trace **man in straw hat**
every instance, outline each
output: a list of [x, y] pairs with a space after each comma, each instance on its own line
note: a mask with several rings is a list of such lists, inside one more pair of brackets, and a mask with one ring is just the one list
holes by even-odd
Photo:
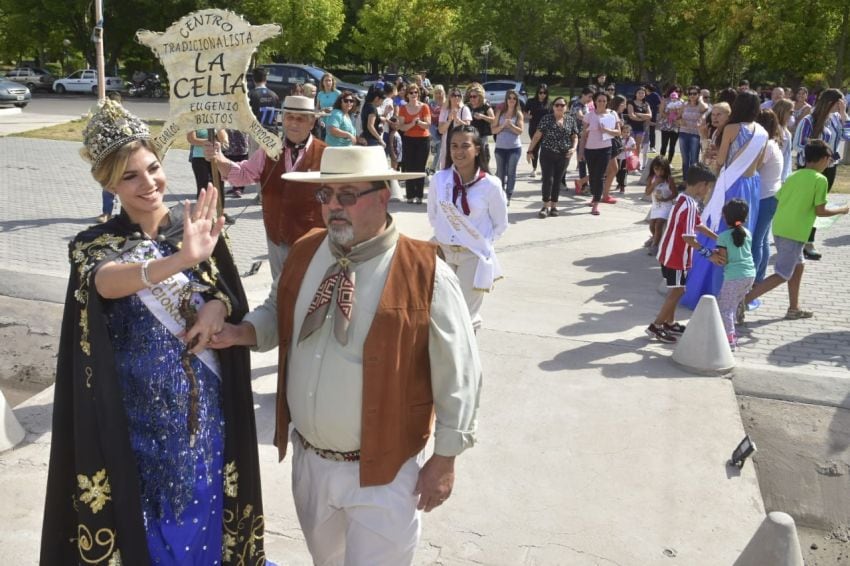
[[[394, 219], [387, 213], [388, 181], [414, 178], [424, 173], [402, 173], [389, 169], [381, 147], [327, 147], [318, 173], [287, 173], [284, 178], [313, 184], [328, 229], [312, 231], [293, 245], [279, 281], [275, 281], [268, 299], [237, 325], [228, 325], [212, 340], [214, 349], [239, 344], [265, 351], [280, 345], [276, 440], [281, 459], [285, 456], [289, 426], [293, 424], [293, 492], [298, 516], [315, 564], [410, 564], [419, 538], [421, 511], [428, 512], [442, 504], [452, 493], [455, 457], [474, 444], [481, 369], [471, 322], [456, 275], [437, 255], [436, 246], [399, 235]], [[424, 450], [436, 414], [434, 454], [427, 459]]]
[[301, 96], [286, 96], [283, 103], [284, 151], [277, 161], [268, 158], [262, 149], [255, 151], [249, 159], [236, 163], [231, 161], [222, 154], [220, 144], [208, 144], [205, 149], [205, 157], [215, 163], [223, 177], [234, 186], [243, 186], [255, 183], [261, 184], [263, 218], [266, 232], [272, 278], [277, 279], [292, 244], [311, 229], [324, 226], [321, 216], [321, 207], [314, 197], [314, 185], [280, 178], [282, 174], [290, 172], [304, 172], [318, 169], [326, 144], [311, 135], [317, 116], [322, 114], [315, 111], [313, 99]]

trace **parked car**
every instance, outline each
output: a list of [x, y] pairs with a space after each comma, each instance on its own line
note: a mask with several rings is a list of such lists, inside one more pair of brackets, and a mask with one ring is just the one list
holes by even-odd
[[28, 104], [32, 97], [30, 90], [25, 85], [2, 78], [0, 78], [0, 104], [12, 104], [17, 107], [24, 108]]
[[490, 81], [482, 84], [485, 91], [485, 97], [493, 108], [499, 109], [504, 106], [507, 90], [513, 90], [517, 92], [521, 106], [524, 109], [527, 102], [527, 94], [525, 86], [523, 82], [517, 81], [500, 80], [496, 81]]
[[[304, 84], [309, 82], [319, 87], [322, 76], [327, 72], [323, 69], [309, 65], [293, 64], [275, 64], [260, 65], [267, 70], [268, 76], [266, 86], [282, 98], [290, 94], [294, 85], [299, 83]], [[345, 82], [337, 81], [337, 88], [343, 92], [352, 92], [362, 101], [366, 97], [367, 89], [360, 85]], [[253, 88], [253, 79], [250, 71], [247, 76], [248, 89]]]
[[35, 68], [25, 67], [12, 70], [5, 74], [7, 79], [27, 86], [31, 92], [40, 89], [50, 91], [55, 80], [55, 77], [45, 70], [40, 68]]
[[[56, 80], [53, 84], [53, 90], [60, 95], [66, 92], [86, 92], [97, 93], [97, 71], [92, 69], [88, 69], [77, 71], [65, 78]], [[105, 77], [105, 87], [107, 91], [122, 91], [126, 88], [123, 79], [116, 77]]]
[[384, 82], [395, 83], [399, 76], [404, 76], [393, 73], [385, 73], [382, 75], [371, 75], [365, 80], [360, 83], [367, 88], [372, 86], [377, 83], [381, 76], [383, 76]]

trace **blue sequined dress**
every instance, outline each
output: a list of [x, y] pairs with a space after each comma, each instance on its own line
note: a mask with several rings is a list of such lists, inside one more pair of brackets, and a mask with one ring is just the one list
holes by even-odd
[[[699, 254], [694, 254], [692, 268], [687, 276], [686, 289], [679, 304], [694, 310], [702, 295], [709, 294], [717, 297], [723, 282], [723, 267], [714, 264]], [[755, 230], [760, 202], [760, 192], [761, 182], [759, 174], [755, 172], [751, 177], [739, 177], [726, 191], [724, 202], [728, 202], [733, 199], [741, 199], [747, 202], [749, 206], [749, 213], [745, 226], [752, 234]], [[726, 165], [728, 166], [742, 148], [753, 138], [754, 131], [742, 123], [739, 132], [735, 139], [730, 144]], [[697, 241], [704, 247], [714, 249], [716, 245], [715, 241], [702, 234], [697, 233]], [[716, 233], [720, 234], [729, 228], [722, 217]]]
[[[207, 566], [220, 564], [222, 555], [222, 532], [224, 419], [221, 407], [219, 377], [193, 355], [192, 364], [199, 386], [199, 428], [194, 446], [190, 446], [187, 415], [190, 384], [179, 359], [185, 345], [167, 330], [144, 305], [136, 294], [127, 297], [106, 302], [107, 321], [115, 357], [116, 374], [120, 382], [131, 442], [139, 474], [143, 514], [151, 563], [161, 565], [190, 565]], [[175, 251], [168, 243], [156, 242], [164, 257]]]

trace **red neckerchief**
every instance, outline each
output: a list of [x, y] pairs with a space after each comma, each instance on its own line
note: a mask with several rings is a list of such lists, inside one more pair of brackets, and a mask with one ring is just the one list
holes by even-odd
[[460, 175], [454, 167], [452, 169], [454, 183], [452, 195], [452, 202], [456, 205], [459, 193], [461, 198], [461, 207], [464, 215], [470, 216], [470, 210], [467, 198], [467, 189], [485, 177], [486, 173], [479, 168], [474, 178], [471, 182], [464, 184]]

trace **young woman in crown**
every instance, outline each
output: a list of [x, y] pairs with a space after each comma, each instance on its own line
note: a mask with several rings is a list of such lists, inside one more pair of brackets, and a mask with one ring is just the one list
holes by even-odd
[[248, 306], [233, 260], [220, 237], [224, 219], [216, 216], [216, 189], [211, 185], [200, 193], [197, 202], [169, 209], [162, 203], [167, 180], [146, 124], [109, 99], [92, 118], [84, 132], [83, 157], [91, 163], [94, 180], [120, 198], [122, 211], [117, 217], [79, 233], [70, 244], [71, 273], [65, 305], [56, 378], [50, 462], [41, 551], [41, 565], [72, 564], [136, 565], [161, 564], [264, 564], [263, 519], [248, 350], [238, 347], [215, 352], [204, 347], [226, 321], [240, 321]]

